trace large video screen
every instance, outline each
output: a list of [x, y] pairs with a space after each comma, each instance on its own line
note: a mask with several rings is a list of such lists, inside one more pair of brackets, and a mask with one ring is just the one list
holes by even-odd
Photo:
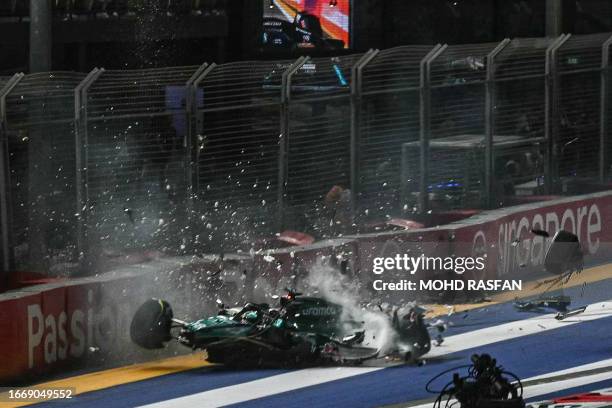
[[288, 48], [292, 49], [303, 48], [336, 49], [350, 47], [350, 0], [264, 0], [264, 16], [263, 45], [268, 48]]

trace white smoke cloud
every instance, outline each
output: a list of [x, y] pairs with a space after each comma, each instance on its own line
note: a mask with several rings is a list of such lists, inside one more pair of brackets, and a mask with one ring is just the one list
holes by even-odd
[[320, 259], [309, 271], [304, 283], [309, 295], [318, 296], [343, 307], [342, 321], [358, 321], [365, 330], [365, 339], [362, 345], [375, 348], [383, 355], [393, 349], [397, 338], [390, 316], [382, 311], [368, 309], [360, 298], [359, 285], [356, 281], [352, 281], [336, 269], [330, 266]]

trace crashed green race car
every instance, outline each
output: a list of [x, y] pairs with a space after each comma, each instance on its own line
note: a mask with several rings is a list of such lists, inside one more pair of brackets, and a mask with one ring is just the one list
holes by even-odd
[[[343, 307], [322, 298], [305, 296], [290, 290], [280, 298], [278, 308], [272, 308], [267, 304], [248, 303], [242, 308], [225, 308], [222, 304], [217, 315], [191, 322], [182, 321], [174, 318], [171, 307], [166, 301], [155, 299], [147, 300], [136, 312], [131, 323], [130, 334], [133, 342], [146, 349], [163, 348], [165, 343], [173, 339], [190, 348], [206, 350], [208, 361], [233, 366], [283, 366], [329, 364], [358, 364], [370, 359], [392, 355], [409, 362], [414, 362], [430, 350], [431, 344], [428, 327], [423, 318], [423, 309], [415, 306], [401, 312], [396, 308], [388, 315], [384, 315], [393, 331], [394, 346], [383, 350], [363, 344], [366, 336], [365, 322], [357, 316], [351, 316], [343, 312]], [[370, 337], [376, 337], [376, 333], [369, 333]]]

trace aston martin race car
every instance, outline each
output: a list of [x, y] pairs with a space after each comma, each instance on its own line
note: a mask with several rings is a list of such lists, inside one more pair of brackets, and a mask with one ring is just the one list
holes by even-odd
[[179, 343], [190, 348], [205, 350], [208, 361], [234, 367], [246, 367], [334, 364], [359, 364], [367, 360], [385, 356], [391, 356], [412, 363], [431, 349], [428, 327], [423, 318], [424, 310], [416, 306], [402, 310], [395, 308], [389, 315], [383, 314], [393, 331], [393, 347], [382, 350], [365, 343], [366, 335], [370, 338], [383, 333], [366, 333], [365, 322], [360, 316], [352, 316], [339, 305], [322, 298], [305, 296], [289, 289], [284, 296], [278, 298], [279, 304], [274, 309], [267, 304], [248, 303], [242, 307], [227, 308], [219, 302], [220, 307], [216, 315], [190, 322], [175, 319], [170, 305], [166, 301], [158, 299], [147, 300], [136, 312], [131, 323], [130, 334], [133, 342], [146, 349], [164, 348], [165, 343], [174, 339]]

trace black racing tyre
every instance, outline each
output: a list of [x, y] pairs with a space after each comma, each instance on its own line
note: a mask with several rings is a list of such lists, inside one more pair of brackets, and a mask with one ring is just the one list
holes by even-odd
[[143, 348], [148, 349], [156, 349], [163, 348], [165, 342], [171, 340], [170, 332], [172, 324], [173, 312], [168, 302], [158, 299], [150, 299], [140, 306], [135, 313], [130, 326], [130, 336], [133, 342]]

